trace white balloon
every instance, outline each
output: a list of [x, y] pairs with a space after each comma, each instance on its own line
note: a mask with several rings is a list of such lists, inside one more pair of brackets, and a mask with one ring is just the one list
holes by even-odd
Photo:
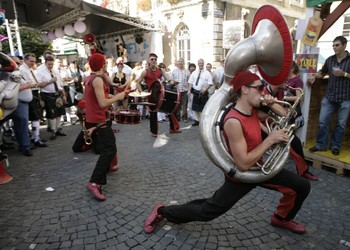
[[77, 21], [74, 25], [74, 30], [79, 33], [84, 33], [86, 31], [86, 27], [85, 23], [81, 21]]
[[42, 34], [44, 35], [41, 35], [41, 37], [43, 41], [44, 42], [48, 42], [49, 40], [48, 36], [46, 34]]
[[49, 32], [47, 35], [48, 38], [50, 38], [48, 39], [52, 41], [56, 39], [56, 37], [54, 33], [55, 32]]
[[75, 30], [71, 24], [69, 24], [65, 26], [64, 29], [65, 34], [69, 36], [73, 36], [75, 34]]
[[64, 33], [62, 29], [60, 28], [56, 28], [54, 32], [55, 36], [58, 38], [63, 38], [65, 34]]

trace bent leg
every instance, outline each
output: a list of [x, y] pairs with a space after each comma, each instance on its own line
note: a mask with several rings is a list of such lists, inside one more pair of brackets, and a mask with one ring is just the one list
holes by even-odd
[[177, 205], [165, 207], [159, 210], [160, 214], [164, 217], [169, 221], [177, 224], [190, 222], [193, 221], [209, 221], [214, 219], [218, 217], [228, 211], [231, 207], [251, 190], [257, 186], [254, 184], [242, 183], [230, 181], [227, 177], [224, 183], [214, 194], [211, 198], [194, 200], [182, 205]]

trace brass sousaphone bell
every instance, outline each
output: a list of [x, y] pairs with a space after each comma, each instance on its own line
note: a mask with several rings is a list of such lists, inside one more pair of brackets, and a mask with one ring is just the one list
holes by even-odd
[[274, 6], [265, 5], [258, 9], [253, 20], [251, 36], [241, 41], [231, 48], [226, 57], [224, 71], [224, 82], [220, 89], [209, 99], [205, 106], [201, 115], [200, 128], [200, 137], [203, 148], [209, 158], [212, 162], [226, 173], [233, 175], [237, 180], [249, 183], [255, 183], [264, 181], [271, 178], [277, 174], [282, 168], [289, 155], [289, 145], [277, 159], [272, 171], [267, 175], [262, 172], [259, 167], [253, 167], [251, 171], [241, 172], [235, 165], [234, 160], [227, 150], [222, 135], [221, 121], [225, 113], [225, 107], [231, 102], [230, 98], [231, 86], [229, 86], [229, 82], [237, 72], [244, 71], [251, 65], [257, 64], [260, 73], [267, 82], [277, 85], [285, 81], [291, 68], [292, 62], [292, 43], [291, 38], [287, 24], [280, 12]]

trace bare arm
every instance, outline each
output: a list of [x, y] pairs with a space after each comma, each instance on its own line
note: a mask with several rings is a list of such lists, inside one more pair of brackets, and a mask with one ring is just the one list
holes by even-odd
[[142, 90], [141, 83], [144, 79], [146, 75], [146, 70], [144, 70], [141, 74], [139, 78], [137, 80], [137, 86], [136, 86], [139, 92], [143, 91]]
[[259, 161], [267, 150], [274, 144], [280, 142], [288, 140], [287, 130], [286, 129], [274, 131], [271, 132], [265, 140], [250, 152], [247, 151], [248, 149], [245, 137], [244, 137], [241, 124], [239, 120], [235, 119], [228, 119], [224, 125], [224, 129], [228, 138], [231, 151], [231, 153], [239, 170], [245, 172], [243, 171], [247, 171]]
[[100, 108], [104, 108], [109, 106], [119, 100], [123, 100], [125, 96], [125, 93], [123, 92], [117, 94], [112, 97], [113, 98], [107, 99], [105, 96], [104, 88], [103, 87], [104, 83], [102, 79], [100, 77], [96, 77], [92, 83], [97, 100], [100, 107]]

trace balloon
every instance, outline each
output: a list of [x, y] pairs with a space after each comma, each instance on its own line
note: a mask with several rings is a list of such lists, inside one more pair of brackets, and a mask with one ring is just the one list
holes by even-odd
[[48, 36], [46, 34], [42, 34], [44, 35], [41, 35], [41, 37], [43, 41], [44, 42], [48, 42], [49, 40]]
[[86, 31], [86, 27], [85, 23], [81, 21], [77, 21], [74, 25], [74, 30], [79, 33], [84, 33]]
[[64, 33], [69, 36], [73, 36], [75, 34], [75, 30], [71, 24], [69, 24], [65, 26], [64, 29]]
[[52, 41], [56, 39], [56, 37], [54, 33], [55, 32], [49, 32], [47, 35], [48, 38], [50, 38], [48, 39]]
[[64, 33], [62, 29], [60, 28], [56, 28], [54, 32], [55, 36], [58, 38], [63, 38], [65, 34]]

